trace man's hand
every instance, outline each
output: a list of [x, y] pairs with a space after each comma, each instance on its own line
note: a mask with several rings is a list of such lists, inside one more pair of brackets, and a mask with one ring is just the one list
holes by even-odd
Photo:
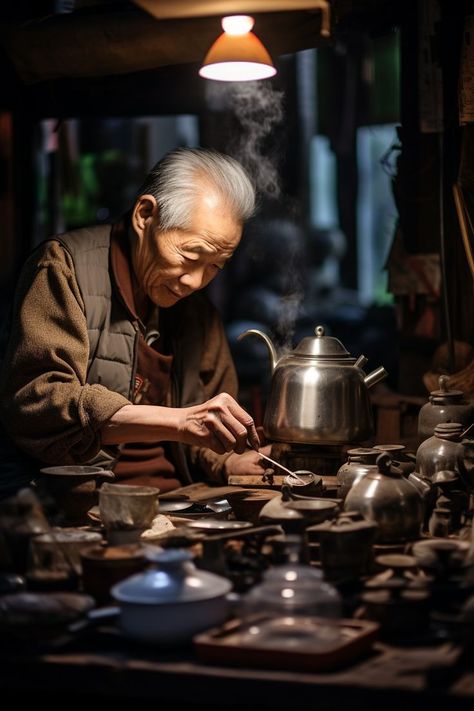
[[[186, 443], [203, 447], [207, 447], [219, 454], [233, 451], [238, 454], [242, 454], [246, 450], [247, 440], [251, 448], [259, 448], [259, 440], [252, 417], [227, 393], [221, 393], [203, 404], [181, 409], [179, 429], [180, 435], [179, 439]], [[258, 452], [251, 452], [256, 458], [258, 460]]]
[[264, 460], [259, 457], [259, 451], [266, 455], [270, 456], [271, 450], [271, 445], [266, 445], [258, 451], [252, 450], [246, 452], [240, 455], [234, 453], [229, 456], [225, 463], [225, 473], [227, 477], [231, 475], [246, 476], [263, 476], [268, 467]]

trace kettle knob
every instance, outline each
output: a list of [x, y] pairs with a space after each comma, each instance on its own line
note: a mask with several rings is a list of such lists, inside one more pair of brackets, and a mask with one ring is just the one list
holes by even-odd
[[379, 471], [385, 474], [390, 474], [391, 467], [392, 463], [392, 460], [389, 454], [384, 452], [378, 456], [376, 460], [376, 463], [378, 467]]
[[324, 336], [325, 334], [325, 330], [323, 326], [320, 325], [315, 328], [315, 336], [319, 338]]

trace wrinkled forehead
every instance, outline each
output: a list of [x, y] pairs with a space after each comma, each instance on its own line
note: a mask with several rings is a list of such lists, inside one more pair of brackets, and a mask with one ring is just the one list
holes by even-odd
[[219, 253], [230, 256], [240, 242], [242, 231], [242, 224], [236, 218], [233, 210], [222, 197], [215, 193], [207, 192], [199, 195], [194, 203], [189, 224], [183, 232], [183, 238], [194, 242], [196, 250], [202, 253]]

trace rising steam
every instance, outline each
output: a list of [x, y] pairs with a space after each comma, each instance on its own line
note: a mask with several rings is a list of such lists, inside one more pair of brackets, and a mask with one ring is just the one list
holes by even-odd
[[210, 105], [216, 109], [226, 109], [232, 111], [240, 126], [240, 130], [227, 148], [227, 152], [234, 156], [248, 171], [255, 183], [257, 191], [263, 196], [269, 198], [278, 198], [281, 193], [281, 187], [278, 169], [278, 157], [276, 151], [269, 151], [266, 144], [274, 129], [283, 119], [283, 91], [275, 90], [269, 82], [209, 83], [207, 97]]

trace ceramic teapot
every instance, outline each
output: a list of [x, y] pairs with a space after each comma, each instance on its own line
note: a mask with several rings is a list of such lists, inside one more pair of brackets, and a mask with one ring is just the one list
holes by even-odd
[[373, 434], [373, 421], [368, 389], [388, 375], [382, 366], [366, 376], [362, 368], [368, 360], [364, 357], [353, 358], [337, 338], [326, 336], [322, 326], [317, 326], [314, 337], [305, 337], [294, 350], [279, 357], [272, 341], [266, 334], [256, 329], [250, 329], [239, 335], [239, 340], [249, 335], [256, 335], [266, 343], [270, 354], [273, 372], [263, 425], [265, 436], [273, 441], [308, 444], [337, 444], [362, 441]]

